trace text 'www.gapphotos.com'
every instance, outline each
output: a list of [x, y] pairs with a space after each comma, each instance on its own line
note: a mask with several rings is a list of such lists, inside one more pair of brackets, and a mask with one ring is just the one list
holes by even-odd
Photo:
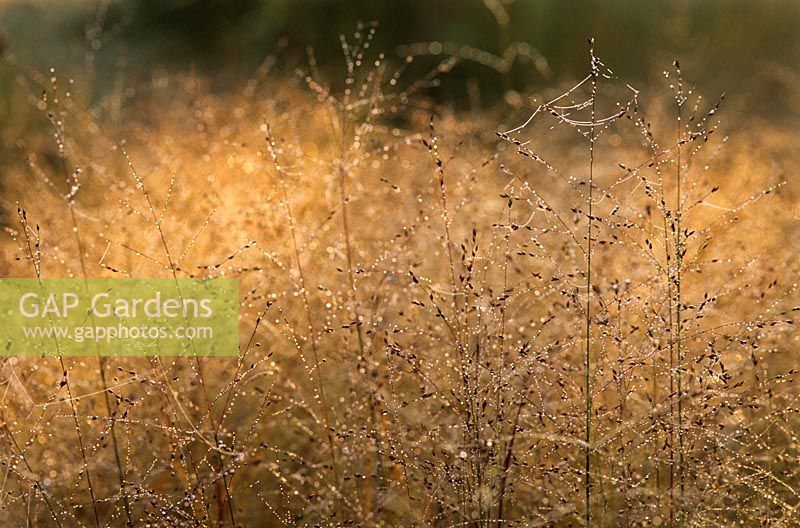
[[29, 326], [23, 327], [23, 334], [29, 338], [44, 338], [65, 339], [80, 343], [85, 341], [104, 342], [108, 343], [114, 340], [180, 340], [213, 339], [214, 332], [212, 327], [204, 326], [182, 326], [172, 327], [139, 325], [141, 326], [128, 326], [119, 324], [115, 326], [80, 326], [74, 327], [52, 326]]

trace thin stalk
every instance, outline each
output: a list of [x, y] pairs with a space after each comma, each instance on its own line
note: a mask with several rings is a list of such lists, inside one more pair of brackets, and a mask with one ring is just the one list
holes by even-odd
[[[118, 478], [120, 485], [120, 493], [122, 497], [125, 516], [126, 528], [134, 525], [130, 502], [125, 486], [125, 474], [119, 450], [119, 443], [116, 431], [116, 422], [109, 395], [109, 389], [105, 369], [105, 358], [100, 356], [95, 341], [95, 352], [98, 357], [99, 368], [106, 409], [110, 422], [110, 430]], [[87, 285], [88, 276], [85, 259], [85, 254], [72, 199], [68, 198], [67, 203], [70, 214], [72, 229], [78, 250], [81, 269], [84, 279], [84, 285]], [[68, 172], [65, 159], [61, 158], [61, 166], [68, 184]], [[94, 312], [90, 312], [90, 317], [94, 327]]]
[[591, 63], [591, 122], [589, 148], [588, 203], [587, 252], [587, 278], [586, 282], [587, 294], [585, 317], [586, 331], [584, 362], [585, 423], [584, 468], [585, 510], [585, 526], [589, 528], [591, 524], [591, 511], [590, 507], [591, 493], [591, 468], [590, 455], [592, 399], [590, 392], [590, 356], [591, 334], [591, 294], [592, 290], [591, 273], [593, 206], [593, 181], [596, 107], [597, 83], [597, 66], [594, 51], [594, 38], [589, 39]]
[[513, 450], [518, 428], [519, 420], [522, 409], [524, 406], [524, 399], [521, 399], [517, 407], [517, 412], [513, 423], [502, 466], [500, 481], [497, 528], [502, 528], [504, 521], [503, 517], [504, 513], [504, 499], [507, 481], [513, 455]]
[[[357, 298], [356, 289], [355, 272], [353, 264], [351, 238], [348, 216], [346, 183], [347, 173], [344, 164], [344, 147], [342, 147], [342, 157], [338, 165], [340, 198], [342, 217], [342, 229], [345, 246], [349, 288], [348, 296], [355, 316], [355, 331], [357, 338], [360, 361], [372, 363], [371, 350], [367, 351], [363, 334], [361, 315]], [[380, 429], [380, 422], [377, 416], [376, 401], [375, 393], [370, 389], [368, 396], [368, 405], [373, 428], [373, 438], [376, 444], [375, 460], [377, 476], [382, 484], [384, 477], [383, 461], [381, 455], [383, 449], [382, 435]], [[380, 504], [380, 495], [376, 492], [375, 507], [376, 511]], [[367, 373], [373, 371], [370, 364], [366, 370]], [[380, 491], [381, 485], [376, 490]]]
[[[362, 326], [361, 313], [357, 296], [355, 274], [355, 269], [353, 263], [351, 236], [348, 214], [347, 178], [348, 172], [345, 166], [347, 130], [351, 127], [352, 120], [348, 116], [344, 116], [339, 119], [341, 132], [340, 151], [340, 158], [337, 165], [342, 222], [342, 235], [345, 243], [346, 263], [349, 283], [348, 298], [355, 317], [355, 325], [350, 325], [355, 327], [360, 361], [372, 364], [372, 349], [365, 346], [365, 340]], [[368, 406], [373, 428], [373, 439], [376, 445], [375, 456], [375, 467], [380, 483], [377, 487], [374, 508], [376, 512], [380, 506], [381, 499], [380, 493], [384, 480], [384, 466], [381, 454], [383, 450], [383, 443], [377, 409], [375, 391], [369, 389], [368, 394]], [[369, 364], [365, 372], [372, 372], [372, 368]]]
[[[88, 488], [92, 504], [92, 509], [95, 525], [99, 528], [100, 524], [96, 499], [92, 482], [84, 443], [77, 415], [76, 405], [73, 399], [67, 371], [63, 358], [59, 352], [59, 362], [63, 372], [63, 382], [69, 398], [72, 415], [76, 430]], [[54, 127], [59, 148], [60, 165], [66, 184], [70, 187], [70, 177], [66, 162], [66, 155], [63, 148], [64, 142], [64, 131], [61, 116], [57, 86], [54, 77], [52, 81], [52, 89], [55, 114], [48, 112], [48, 117]], [[82, 244], [78, 232], [74, 209], [71, 202], [72, 198], [69, 194], [67, 200], [78, 247], [81, 265], [84, 276], [86, 278], [86, 271]], [[36, 271], [37, 278], [41, 281], [41, 266]], [[75, 192], [69, 189], [70, 194]]]
[[[664, 225], [664, 239], [665, 253], [667, 260], [667, 300], [669, 336], [669, 433], [669, 526], [674, 527], [675, 498], [674, 498], [675, 454], [674, 440], [675, 392], [675, 323], [674, 319], [676, 315], [673, 305], [675, 301], [672, 284], [676, 281], [674, 268], [670, 256], [670, 240], [667, 221], [669, 212], [666, 206], [662, 206], [662, 214]], [[675, 227], [674, 220], [670, 219], [670, 226]], [[676, 256], [679, 249], [675, 248]], [[662, 188], [662, 200], [663, 198], [663, 186]]]
[[[507, 475], [510, 466], [513, 444], [516, 432], [520, 412], [524, 403], [520, 402], [507, 447], [506, 457], [504, 461], [501, 475], [498, 498], [498, 503], [497, 528], [502, 528], [504, 522], [503, 519], [505, 494]], [[503, 380], [506, 362], [505, 351], [506, 309], [506, 301], [505, 297], [500, 307], [501, 318], [500, 329], [500, 352], [501, 362], [499, 374], [499, 379]], [[507, 294], [508, 288], [508, 270], [510, 234], [507, 233], [504, 237], [503, 266], [503, 298]], [[509, 198], [506, 219], [506, 224], [511, 226], [511, 208], [513, 203], [512, 198]], [[501, 409], [500, 396], [502, 385], [497, 390], [495, 405], [497, 409]]]
[[[62, 372], [62, 378], [59, 388], [66, 388], [72, 418], [75, 426], [78, 443], [92, 506], [92, 510], [96, 528], [100, 527], [99, 515], [97, 509], [97, 504], [87, 458], [85, 446], [77, 414], [77, 409], [73, 395], [67, 369], [63, 359], [58, 339], [54, 338], [56, 353]], [[26, 214], [24, 210], [18, 209], [21, 218], [28, 251], [30, 258], [33, 263], [36, 277], [40, 290], [44, 291], [41, 273], [41, 262], [38, 257], [39, 251], [39, 225], [36, 226], [37, 236], [37, 241], [34, 248], [31, 244]], [[52, 315], [48, 315], [50, 326], [54, 325]], [[16, 444], [15, 440], [9, 431], [12, 441]], [[52, 509], [48, 500], [48, 506]]]
[[[304, 307], [307, 320], [314, 365], [314, 370], [322, 413], [327, 442], [330, 451], [331, 463], [337, 488], [341, 482], [339, 466], [333, 437], [328, 403], [325, 393], [318, 348], [317, 336], [310, 307], [310, 303], [306, 286], [305, 275], [300, 257], [299, 246], [297, 239], [295, 223], [292, 213], [286, 184], [283, 171], [280, 166], [278, 159], [277, 145], [268, 126], [266, 133], [266, 142], [279, 179], [282, 201], [289, 225], [289, 231], [291, 236], [293, 253], [296, 262]], [[336, 493], [336, 500], [337, 514], [344, 519], [340, 494]]]
[[678, 427], [679, 449], [679, 463], [678, 467], [680, 491], [679, 522], [682, 527], [685, 523], [685, 509], [684, 501], [685, 489], [684, 466], [684, 435], [682, 423], [682, 383], [683, 353], [681, 339], [682, 319], [681, 290], [682, 263], [684, 250], [681, 236], [682, 204], [682, 183], [681, 150], [682, 140], [681, 136], [683, 93], [682, 78], [679, 63], [675, 61], [675, 65], [678, 77], [677, 114], [678, 127], [677, 134], [677, 186], [676, 193], [677, 197], [676, 220], [676, 305], [676, 348], [678, 360], [678, 364], [676, 373], [678, 397]]
[[[123, 154], [134, 178], [145, 199], [162, 244], [173, 280], [178, 284], [177, 266], [172, 257], [160, 219], [157, 215], [148, 190], [142, 178], [138, 175], [126, 150], [123, 148]], [[224, 497], [220, 503], [220, 507], [218, 524], [223, 522], [224, 515], [223, 510], [226, 504], [233, 528], [237, 526], [235, 515], [235, 510], [232, 499], [228, 479], [228, 471], [221, 453], [217, 449], [216, 456], [222, 478], [224, 493]], [[199, 384], [214, 437], [215, 445], [218, 449], [220, 445], [219, 436], [219, 422], [214, 419], [213, 411], [204, 380], [202, 369], [197, 353], [193, 355]], [[190, 340], [190, 344], [194, 347], [194, 343]], [[179, 287], [178, 294], [181, 295]]]

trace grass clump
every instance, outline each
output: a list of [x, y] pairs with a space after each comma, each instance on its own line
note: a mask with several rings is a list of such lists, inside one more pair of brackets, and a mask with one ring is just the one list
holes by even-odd
[[590, 47], [587, 76], [525, 109], [484, 109], [480, 118], [438, 109], [423, 92], [455, 64], [448, 58], [420, 80], [406, 80], [402, 70], [371, 49], [375, 27], [365, 26], [341, 44], [347, 73], [340, 89], [322, 79], [313, 62], [294, 79], [280, 79], [263, 70], [241, 89], [214, 94], [197, 75], [180, 76], [148, 86], [148, 94], [123, 103], [122, 93], [91, 108], [58, 93], [60, 81], [33, 74], [28, 79], [57, 141], [31, 134], [16, 152], [20, 161], [6, 179], [3, 207], [20, 215], [7, 223], [2, 258], [10, 276], [92, 276], [237, 277], [241, 279], [242, 339], [238, 358], [3, 358], [3, 519], [12, 524], [44, 526], [254, 526], [309, 525], [400, 526], [790, 526], [795, 524], [798, 487], [794, 320], [797, 309], [796, 262], [785, 242], [793, 220], [784, 212], [795, 192], [770, 165], [770, 151], [744, 151], [725, 144], [789, 141], [778, 130], [745, 129], [723, 137], [718, 102], [706, 102], [683, 80], [677, 62], [667, 76], [667, 95], [637, 91], [621, 82]]

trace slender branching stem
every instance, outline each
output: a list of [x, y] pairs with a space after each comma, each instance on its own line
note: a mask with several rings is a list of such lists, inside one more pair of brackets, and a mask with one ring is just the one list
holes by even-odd
[[684, 242], [682, 238], [682, 227], [681, 223], [683, 210], [682, 197], [682, 161], [681, 157], [682, 137], [682, 121], [683, 89], [682, 78], [679, 63], [675, 61], [675, 66], [678, 78], [677, 107], [677, 147], [676, 158], [677, 171], [676, 194], [676, 290], [676, 332], [675, 337], [678, 363], [676, 372], [677, 388], [679, 459], [678, 463], [679, 485], [679, 522], [682, 527], [685, 522], [685, 485], [684, 462], [685, 453], [683, 421], [683, 399], [682, 372], [684, 361], [684, 355], [681, 336], [682, 326], [682, 306], [681, 289], [684, 248]]
[[585, 313], [585, 344], [584, 359], [585, 427], [584, 450], [585, 525], [589, 528], [591, 524], [591, 425], [592, 400], [590, 382], [591, 324], [592, 270], [592, 246], [594, 167], [595, 129], [598, 67], [594, 51], [594, 38], [589, 38], [591, 65], [591, 119], [589, 145], [588, 197], [587, 202], [588, 210], [586, 284], [587, 295]]

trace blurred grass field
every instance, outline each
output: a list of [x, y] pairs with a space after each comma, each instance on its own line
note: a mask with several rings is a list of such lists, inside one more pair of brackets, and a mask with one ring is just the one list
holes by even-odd
[[[518, 2], [236, 2], [11, 2], [0, 7], [5, 57], [0, 67], [1, 267], [4, 276], [236, 277], [241, 280], [241, 338], [239, 358], [2, 358], [0, 370], [0, 524], [12, 526], [693, 526], [800, 526], [797, 360], [799, 146], [796, 135], [800, 97], [798, 71], [800, 4], [789, 2], [570, 3]], [[523, 52], [518, 61], [502, 60], [506, 48]]]

